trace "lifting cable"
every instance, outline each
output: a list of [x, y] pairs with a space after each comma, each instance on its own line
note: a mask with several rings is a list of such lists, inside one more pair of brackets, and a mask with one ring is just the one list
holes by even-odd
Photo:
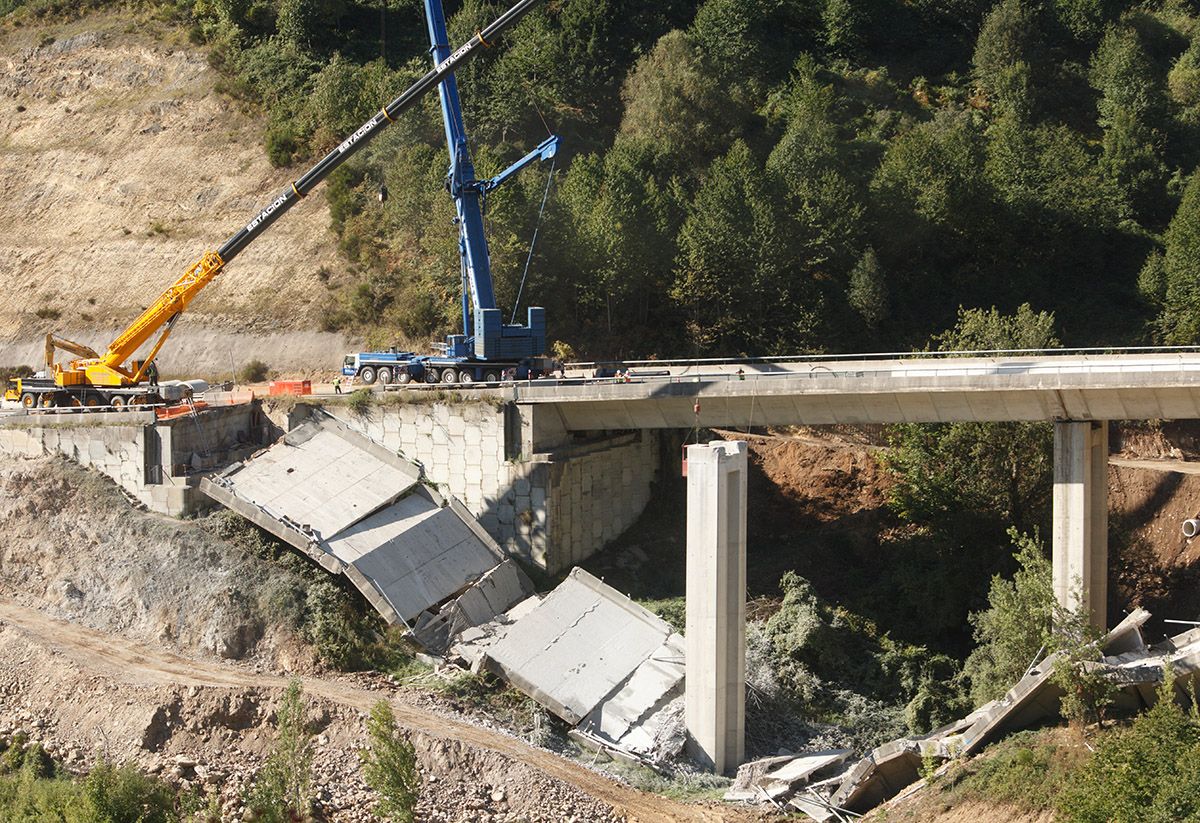
[[532, 237], [530, 247], [520, 283], [510, 323], [515, 323], [528, 273], [548, 199], [555, 170], [555, 158], [552, 157], [547, 182]]

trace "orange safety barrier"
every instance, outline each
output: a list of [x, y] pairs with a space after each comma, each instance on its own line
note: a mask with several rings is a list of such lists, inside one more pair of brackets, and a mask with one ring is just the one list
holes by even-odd
[[298, 395], [309, 395], [312, 393], [311, 388], [311, 381], [307, 380], [294, 380], [290, 381], [271, 381], [269, 385], [269, 395], [274, 396], [289, 394]]
[[207, 408], [208, 404], [203, 401], [196, 401], [192, 404], [181, 404], [173, 406], [163, 407], [157, 407], [155, 410], [156, 418], [160, 420], [167, 420], [172, 419], [190, 414], [194, 408], [197, 411], [201, 411]]

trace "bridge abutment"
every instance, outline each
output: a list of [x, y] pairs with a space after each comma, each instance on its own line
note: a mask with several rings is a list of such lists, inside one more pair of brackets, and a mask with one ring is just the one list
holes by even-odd
[[512, 404], [484, 401], [428, 402], [419, 397], [403, 402], [377, 405], [361, 415], [340, 404], [323, 407], [330, 415], [388, 449], [422, 465], [426, 479], [460, 500], [499, 544], [515, 556], [552, 574], [572, 567], [616, 539], [636, 521], [646, 507], [661, 461], [660, 434], [653, 430], [613, 432], [567, 432], [552, 409], [522, 409]]
[[1107, 628], [1108, 520], [1107, 489], [1108, 421], [1055, 421], [1054, 426], [1054, 445], [1052, 541], [1053, 587], [1057, 602], [1066, 609], [1074, 609], [1082, 605], [1089, 614], [1093, 625], [1103, 630]]

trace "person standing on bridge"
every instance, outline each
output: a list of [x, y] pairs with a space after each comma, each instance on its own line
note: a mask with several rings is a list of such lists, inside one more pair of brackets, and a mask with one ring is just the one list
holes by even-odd
[[333, 381], [333, 386], [335, 395], [342, 395], [341, 382], [340, 377], [335, 377]]
[[159, 376], [156, 362], [152, 361], [145, 366], [144, 374], [150, 386], [158, 386]]

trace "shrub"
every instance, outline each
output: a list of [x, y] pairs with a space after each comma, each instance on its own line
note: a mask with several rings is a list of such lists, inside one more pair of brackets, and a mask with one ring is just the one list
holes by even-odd
[[1055, 610], [1052, 644], [1061, 654], [1055, 661], [1052, 679], [1064, 692], [1061, 702], [1061, 714], [1073, 724], [1084, 724], [1103, 720], [1107, 708], [1113, 701], [1118, 689], [1105, 671], [1092, 668], [1087, 664], [1099, 662], [1102, 657], [1100, 642], [1104, 632], [1091, 625], [1088, 613], [1081, 607], [1071, 612], [1060, 608]]
[[403, 823], [412, 823], [419, 789], [419, 782], [413, 745], [399, 732], [393, 712], [387, 702], [381, 700], [372, 707], [367, 724], [371, 748], [360, 751], [365, 780], [381, 797], [374, 810], [379, 817]]
[[115, 823], [166, 823], [177, 819], [174, 813], [175, 794], [168, 785], [139, 773], [133, 764], [116, 767], [102, 761], [95, 766], [82, 783], [78, 800], [72, 804], [74, 813], [67, 816], [67, 820], [96, 821], [111, 821]]
[[269, 365], [257, 358], [246, 363], [242, 369], [238, 372], [237, 378], [240, 383], [258, 383], [267, 379], [270, 371]]
[[310, 811], [313, 750], [312, 745], [312, 733], [306, 721], [301, 682], [294, 678], [288, 686], [277, 714], [274, 746], [258, 773], [245, 801], [248, 812], [253, 815], [253, 820], [274, 823], [306, 819]]
[[273, 166], [283, 167], [291, 164], [303, 147], [303, 141], [294, 126], [284, 123], [272, 123], [267, 128], [264, 138], [266, 152], [269, 160]]
[[35, 310], [35, 315], [40, 319], [45, 319], [56, 320], [60, 318], [61, 314], [59, 310], [49, 307], [43, 307]]
[[369, 412], [372, 400], [372, 393], [370, 389], [366, 388], [362, 388], [356, 390], [350, 394], [347, 401], [349, 409], [357, 416], [366, 416]]
[[1175, 703], [1175, 678], [1169, 674], [1159, 690], [1157, 705], [1135, 719], [1131, 726], [1101, 739], [1092, 758], [1076, 774], [1058, 801], [1058, 814], [1069, 823], [1106, 823], [1110, 821], [1137, 821], [1141, 823], [1170, 823], [1200, 820], [1200, 721], [1194, 709], [1190, 715]]

